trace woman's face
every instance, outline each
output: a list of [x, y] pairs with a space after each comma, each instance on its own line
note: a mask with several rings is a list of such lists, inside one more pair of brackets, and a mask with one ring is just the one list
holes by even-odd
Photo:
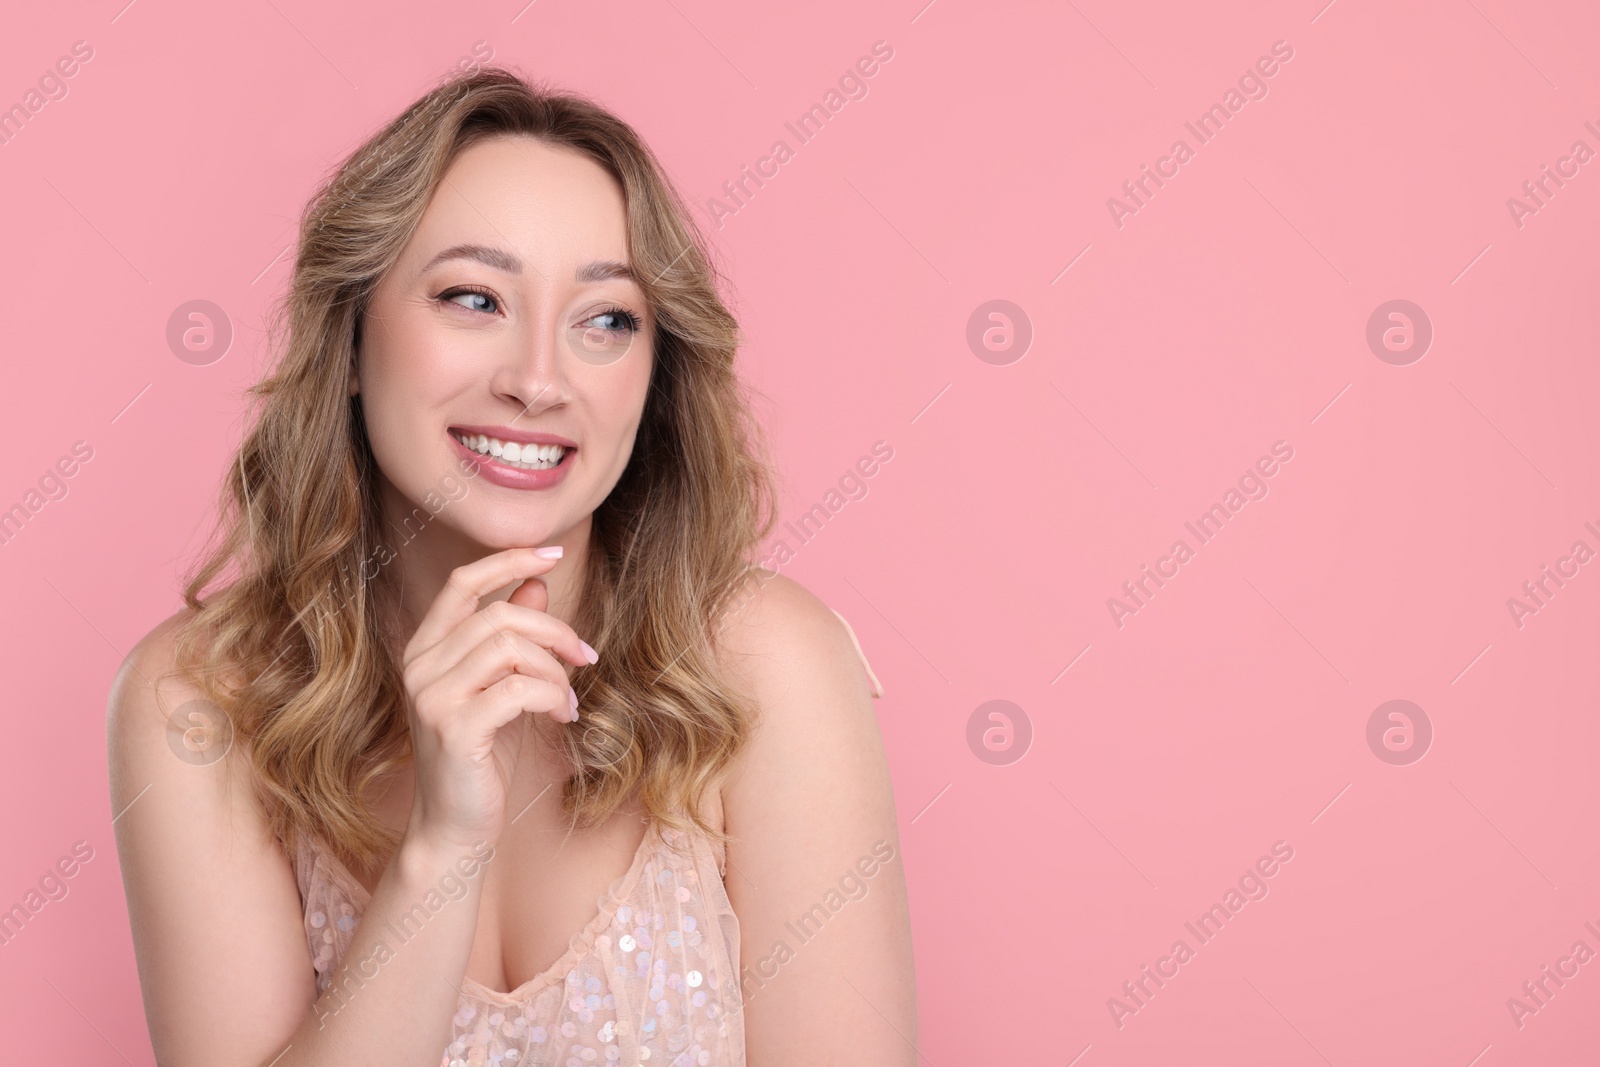
[[[554, 543], [586, 520], [617, 483], [629, 458], [646, 397], [653, 362], [654, 320], [641, 287], [630, 277], [624, 195], [618, 183], [596, 163], [577, 152], [518, 135], [477, 143], [454, 160], [400, 258], [375, 289], [364, 318], [351, 392], [359, 392], [372, 449], [382, 474], [385, 505], [393, 519], [435, 500], [417, 519], [442, 524], [488, 549]], [[476, 477], [462, 473], [476, 461]]]

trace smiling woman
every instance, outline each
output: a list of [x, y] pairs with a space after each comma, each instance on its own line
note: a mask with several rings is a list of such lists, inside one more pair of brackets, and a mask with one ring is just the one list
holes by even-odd
[[[227, 470], [219, 540], [187, 579], [184, 610], [154, 628], [128, 656], [113, 685], [107, 717], [117, 840], [153, 1045], [162, 1067], [575, 1063], [719, 1065], [915, 1061], [915, 999], [906, 887], [894, 862], [746, 1004], [738, 975], [869, 848], [898, 855], [894, 798], [871, 700], [881, 692], [845, 620], [791, 579], [775, 576], [744, 596], [761, 541], [774, 524], [770, 471], [734, 365], [740, 339], [702, 238], [650, 152], [627, 123], [592, 102], [491, 67], [454, 78], [424, 96], [348, 158], [306, 207], [290, 290], [274, 332], [278, 365], [253, 391], [261, 407]], [[234, 743], [215, 761], [172, 759], [170, 710], [198, 699], [222, 709]], [[459, 471], [478, 478], [374, 569], [360, 565]], [[436, 887], [470, 855], [483, 863], [444, 898]]]

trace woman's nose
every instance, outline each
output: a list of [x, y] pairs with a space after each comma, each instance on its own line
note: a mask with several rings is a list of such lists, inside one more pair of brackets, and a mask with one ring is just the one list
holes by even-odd
[[524, 412], [542, 410], [566, 400], [566, 384], [564, 376], [564, 347], [556, 335], [558, 329], [545, 325], [540, 325], [518, 333], [509, 340], [502, 364], [497, 374], [496, 390], [519, 404]]

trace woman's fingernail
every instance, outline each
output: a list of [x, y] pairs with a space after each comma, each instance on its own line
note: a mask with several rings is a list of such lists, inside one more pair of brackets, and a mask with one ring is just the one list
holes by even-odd
[[586, 642], [580, 639], [580, 644], [590, 664], [596, 663], [598, 659], [598, 652]]
[[574, 722], [578, 717], [578, 699], [575, 690], [569, 690], [570, 700], [570, 706]]
[[563, 547], [559, 545], [546, 546], [535, 549], [534, 554], [539, 557], [547, 559], [554, 559], [561, 558], [563, 554]]

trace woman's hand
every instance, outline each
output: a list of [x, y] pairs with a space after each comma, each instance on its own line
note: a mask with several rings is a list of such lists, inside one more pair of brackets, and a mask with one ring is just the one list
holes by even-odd
[[[407, 837], [467, 850], [482, 841], [495, 845], [503, 826], [506, 798], [525, 735], [523, 713], [547, 714], [561, 723], [577, 720], [576, 695], [555, 652], [576, 666], [595, 662], [594, 653], [567, 624], [547, 614], [548, 589], [538, 577], [552, 569], [558, 560], [541, 557], [531, 548], [507, 549], [455, 569], [427, 612], [403, 653], [403, 672], [414, 757], [414, 797]], [[479, 611], [480, 599], [520, 578], [525, 579], [506, 601], [494, 601]]]

